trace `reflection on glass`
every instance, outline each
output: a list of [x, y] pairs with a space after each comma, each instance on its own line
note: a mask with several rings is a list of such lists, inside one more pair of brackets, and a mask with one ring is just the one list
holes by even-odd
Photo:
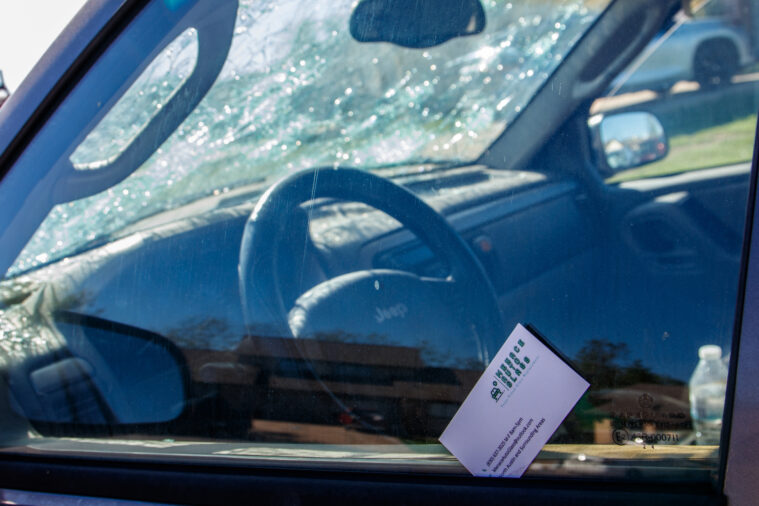
[[599, 125], [601, 141], [608, 166], [615, 171], [627, 169], [656, 161], [666, 156], [668, 149], [667, 139], [660, 123], [653, 114], [642, 112], [627, 112], [603, 117]]

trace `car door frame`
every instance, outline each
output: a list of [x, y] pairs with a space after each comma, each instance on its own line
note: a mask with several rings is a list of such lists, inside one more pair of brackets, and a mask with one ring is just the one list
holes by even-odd
[[756, 365], [759, 361], [759, 210], [756, 205], [757, 177], [759, 154], [759, 123], [755, 137], [744, 235], [740, 277], [729, 371], [725, 409], [727, 423], [723, 426], [722, 443], [727, 450], [722, 452], [719, 481], [724, 484], [724, 492], [732, 504], [751, 504], [756, 498], [756, 484], [759, 480], [759, 468], [756, 464], [756, 456], [759, 451], [759, 428], [753, 423], [745, 423], [751, 420], [759, 420], [759, 377], [756, 373]]

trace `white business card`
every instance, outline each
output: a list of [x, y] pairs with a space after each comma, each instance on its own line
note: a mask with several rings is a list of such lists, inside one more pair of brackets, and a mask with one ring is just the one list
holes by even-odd
[[469, 394], [439, 439], [442, 444], [475, 476], [520, 477], [525, 471], [589, 386], [588, 382], [530, 331], [521, 325], [517, 325]]

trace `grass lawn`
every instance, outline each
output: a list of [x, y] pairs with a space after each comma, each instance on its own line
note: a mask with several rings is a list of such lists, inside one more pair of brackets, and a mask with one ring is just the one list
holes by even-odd
[[631, 180], [667, 175], [691, 170], [728, 165], [752, 160], [756, 121], [756, 116], [750, 116], [729, 123], [705, 129], [692, 134], [675, 136], [669, 140], [670, 148], [668, 155], [663, 159], [654, 163], [619, 173], [606, 180], [607, 184]]

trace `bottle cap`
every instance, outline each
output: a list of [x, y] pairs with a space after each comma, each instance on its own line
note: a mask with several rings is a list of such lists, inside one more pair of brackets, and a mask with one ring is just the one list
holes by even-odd
[[721, 346], [716, 345], [704, 345], [699, 348], [698, 352], [699, 358], [707, 360], [712, 359], [720, 359], [722, 354]]

